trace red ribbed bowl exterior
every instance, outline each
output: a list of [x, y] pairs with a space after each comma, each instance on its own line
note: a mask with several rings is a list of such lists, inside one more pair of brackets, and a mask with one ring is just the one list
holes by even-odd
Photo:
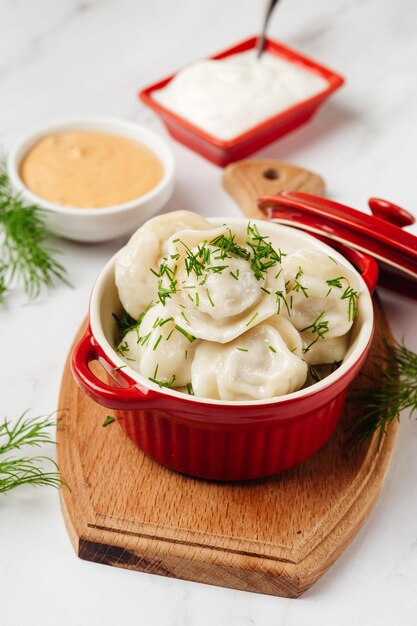
[[[261, 478], [288, 469], [310, 457], [324, 445], [332, 434], [341, 416], [348, 387], [361, 369], [371, 345], [372, 330], [360, 355], [351, 366], [324, 388], [317, 388], [313, 385], [308, 392], [301, 395], [291, 394], [276, 401], [261, 403], [224, 403], [191, 397], [186, 394], [168, 392], [162, 389], [151, 389], [135, 381], [125, 372], [118, 370], [88, 328], [86, 332], [74, 349], [71, 364], [74, 377], [83, 390], [100, 405], [113, 409], [123, 430], [139, 448], [163, 465], [182, 473], [197, 477], [215, 480], [231, 481]], [[89, 365], [92, 360], [99, 360], [108, 372], [109, 384], [104, 383], [91, 372]]]
[[306, 414], [301, 415], [289, 423], [285, 420], [279, 420], [280, 408], [276, 408], [276, 420], [269, 425], [258, 427], [254, 424], [226, 425], [222, 427], [217, 423], [210, 428], [207, 423], [183, 422], [181, 414], [154, 409], [143, 410], [115, 411], [121, 426], [136, 445], [158, 462], [182, 473], [207, 479], [236, 481], [265, 477], [287, 469], [305, 460], [321, 448], [327, 441], [333, 432], [341, 415], [346, 391], [342, 391], [330, 403]]

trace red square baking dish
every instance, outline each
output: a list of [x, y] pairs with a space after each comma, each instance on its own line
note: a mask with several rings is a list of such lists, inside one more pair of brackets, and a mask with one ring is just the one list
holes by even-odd
[[[230, 163], [248, 156], [307, 122], [314, 114], [319, 107], [332, 93], [343, 85], [344, 78], [331, 70], [307, 57], [271, 39], [266, 39], [265, 49], [269, 52], [295, 64], [298, 64], [319, 75], [326, 80], [328, 86], [317, 94], [304, 100], [255, 126], [249, 130], [229, 140], [221, 140], [164, 107], [153, 98], [153, 92], [163, 88], [174, 78], [175, 74], [171, 75], [144, 89], [139, 92], [140, 99], [160, 116], [172, 137], [215, 164], [222, 167]], [[255, 48], [258, 37], [252, 37], [210, 57], [212, 59], [220, 59]]]

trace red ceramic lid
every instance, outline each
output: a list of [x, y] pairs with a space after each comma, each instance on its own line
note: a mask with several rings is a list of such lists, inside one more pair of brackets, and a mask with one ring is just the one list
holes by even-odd
[[380, 284], [392, 290], [417, 299], [417, 237], [401, 229], [416, 222], [414, 216], [403, 209], [385, 200], [374, 198], [369, 199], [372, 216], [324, 198], [305, 193], [287, 191], [274, 196], [263, 197], [258, 200], [258, 205], [269, 217], [281, 223], [302, 229], [333, 241], [337, 241], [366, 253], [377, 260], [380, 270]]

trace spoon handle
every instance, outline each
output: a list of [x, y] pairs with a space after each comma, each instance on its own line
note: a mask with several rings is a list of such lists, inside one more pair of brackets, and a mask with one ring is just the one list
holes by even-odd
[[268, 0], [267, 6], [265, 14], [264, 19], [261, 35], [258, 40], [256, 47], [257, 53], [257, 58], [260, 58], [264, 50], [266, 32], [269, 20], [274, 9], [279, 0]]

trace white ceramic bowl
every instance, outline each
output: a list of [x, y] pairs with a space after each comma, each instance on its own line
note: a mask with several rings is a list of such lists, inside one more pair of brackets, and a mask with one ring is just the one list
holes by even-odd
[[[151, 131], [135, 123], [113, 118], [95, 117], [75, 118], [66, 121], [56, 122], [41, 127], [22, 138], [9, 153], [7, 167], [10, 180], [14, 189], [20, 193], [26, 202], [36, 204], [48, 210], [45, 214], [46, 225], [53, 233], [72, 240], [87, 242], [96, 242], [108, 240], [132, 233], [142, 224], [166, 204], [172, 194], [174, 183], [174, 161], [171, 151], [163, 140]], [[151, 191], [131, 201], [105, 208], [83, 209], [64, 206], [44, 200], [33, 193], [26, 187], [21, 178], [19, 172], [21, 161], [31, 147], [43, 137], [53, 133], [75, 130], [86, 130], [106, 132], [128, 137], [145, 145], [152, 150], [161, 161], [164, 169], [163, 178]]]

